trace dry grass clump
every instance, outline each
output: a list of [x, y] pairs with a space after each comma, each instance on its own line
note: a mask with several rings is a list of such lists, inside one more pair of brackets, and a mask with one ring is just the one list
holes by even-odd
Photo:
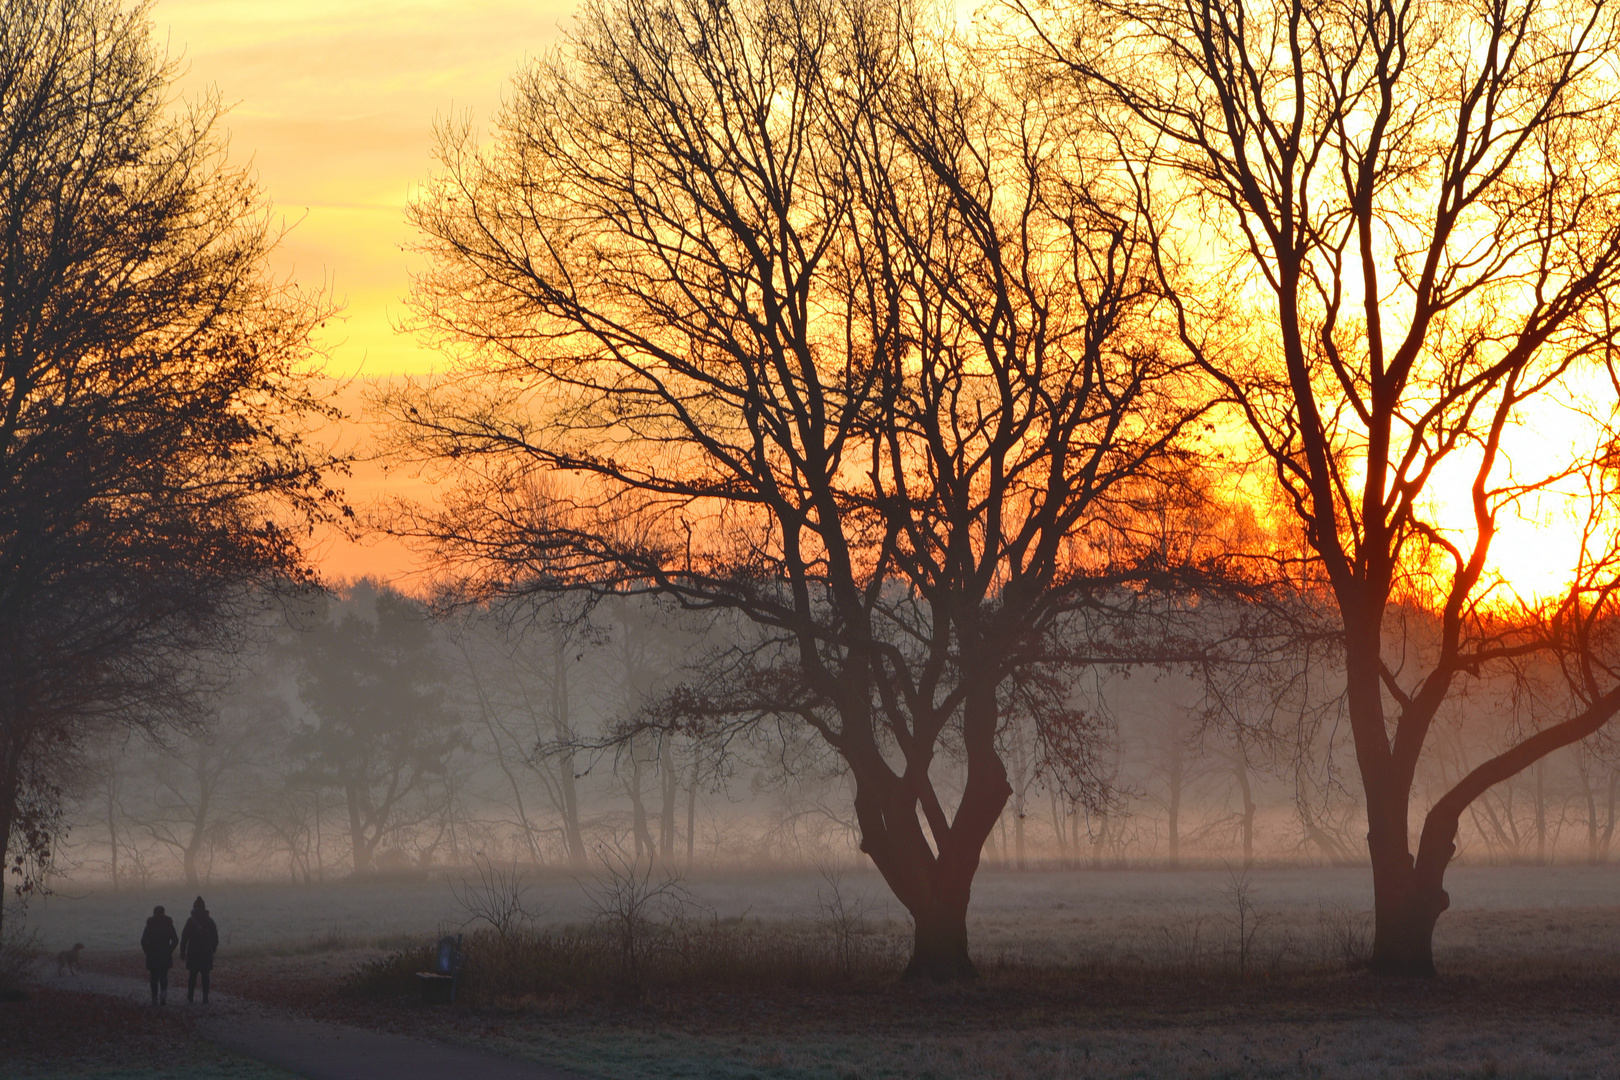
[[0, 937], [0, 992], [16, 993], [31, 979], [43, 953], [37, 933], [21, 930], [13, 920]]
[[[535, 929], [527, 897], [530, 886], [525, 873], [480, 862], [475, 878], [463, 878], [453, 894], [469, 925], [483, 925], [464, 942], [465, 961], [458, 993], [462, 1001], [480, 1003], [580, 996], [636, 999], [652, 988], [706, 989], [820, 988], [857, 986], [892, 979], [905, 959], [904, 941], [889, 927], [874, 931], [866, 916], [867, 901], [847, 888], [838, 872], [824, 870], [817, 895], [822, 917], [810, 923], [763, 923], [745, 918], [722, 919], [699, 904], [679, 875], [657, 875], [655, 865], [608, 852], [594, 877], [579, 883], [595, 918], [587, 926]], [[414, 992], [416, 972], [432, 970], [436, 948], [424, 942], [360, 966], [349, 988], [369, 995]]]
[[[703, 912], [678, 878], [654, 879], [651, 867], [606, 863], [605, 872], [582, 886], [597, 916], [586, 926], [533, 929], [521, 901], [524, 883], [516, 874], [464, 886], [462, 903], [470, 924], [484, 924], [464, 942], [466, 961], [458, 994], [468, 1004], [577, 999], [641, 999], [649, 990], [714, 991], [850, 990], [888, 983], [897, 977], [909, 952], [908, 936], [892, 922], [868, 920], [866, 900], [847, 889], [837, 874], [825, 874], [818, 894], [819, 918], [806, 921], [723, 920]], [[979, 949], [979, 970], [993, 981], [1069, 983], [1075, 978], [1157, 982], [1165, 977], [1245, 981], [1359, 968], [1371, 937], [1367, 914], [1324, 905], [1314, 918], [1279, 919], [1255, 905], [1249, 875], [1233, 874], [1224, 910], [1172, 921], [1116, 928], [1110, 939], [1117, 948], [1090, 955], [1067, 955], [1042, 943]], [[416, 993], [416, 973], [434, 968], [435, 946], [423, 939], [361, 966], [348, 983], [350, 990], [369, 997]]]
[[1363, 969], [1371, 953], [1373, 922], [1371, 913], [1338, 905], [1323, 905], [1314, 912], [1261, 909], [1246, 899], [1225, 909], [1190, 910], [1177, 919], [1133, 918], [1100, 919], [1061, 936], [1055, 927], [1032, 920], [1024, 927], [1000, 925], [982, 926], [973, 954], [980, 971], [1049, 971], [1090, 978], [1135, 980], [1213, 980], [1238, 982], [1353, 972]]
[[231, 955], [238, 958], [289, 957], [351, 952], [365, 950], [386, 950], [411, 948], [420, 941], [420, 935], [397, 933], [366, 936], [334, 928], [309, 937], [232, 947]]
[[[819, 926], [764, 925], [754, 920], [673, 920], [636, 928], [631, 934], [612, 925], [501, 932], [490, 929], [475, 931], [463, 940], [465, 963], [457, 996], [470, 1005], [550, 998], [635, 998], [659, 988], [746, 990], [794, 988], [828, 989], [870, 985], [894, 979], [904, 965], [907, 941], [889, 930], [847, 935]], [[347, 983], [349, 991], [368, 996], [417, 994], [416, 972], [434, 970], [435, 946], [426, 942], [362, 964]]]

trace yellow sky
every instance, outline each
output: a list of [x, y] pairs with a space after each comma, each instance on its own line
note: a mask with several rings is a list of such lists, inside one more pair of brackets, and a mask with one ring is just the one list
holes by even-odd
[[[322, 340], [330, 355], [329, 374], [342, 378], [421, 374], [444, 365], [436, 354], [396, 331], [414, 257], [401, 250], [411, 239], [403, 210], [412, 191], [431, 171], [431, 129], [436, 117], [471, 113], [487, 122], [519, 65], [553, 45], [575, 8], [573, 0], [442, 2], [431, 0], [281, 0], [158, 0], [152, 10], [155, 36], [187, 69], [178, 86], [189, 98], [215, 90], [231, 109], [225, 121], [234, 160], [251, 161], [262, 187], [292, 228], [273, 260], [273, 270], [308, 287], [324, 288], [344, 308]], [[411, 566], [410, 554], [392, 541], [356, 545], [328, 536], [319, 545], [320, 562], [337, 579], [366, 573], [395, 577]], [[352, 502], [362, 506], [392, 491], [411, 493], [410, 477], [386, 477], [375, 467], [361, 466], [348, 486]]]
[[346, 308], [333, 338], [333, 374], [374, 376], [429, 370], [437, 357], [391, 329], [407, 287], [411, 257], [400, 250], [410, 237], [402, 215], [408, 196], [431, 171], [431, 128], [436, 117], [471, 112], [482, 121], [490, 117], [519, 64], [549, 48], [574, 9], [573, 0], [446, 2], [399, 0], [385, 3], [360, 0], [160, 0], [152, 10], [155, 33], [188, 66], [179, 88], [189, 96], [215, 88], [231, 109], [226, 119], [234, 158], [252, 161], [264, 190], [294, 227], [276, 257], [276, 268], [309, 286], [324, 283]]

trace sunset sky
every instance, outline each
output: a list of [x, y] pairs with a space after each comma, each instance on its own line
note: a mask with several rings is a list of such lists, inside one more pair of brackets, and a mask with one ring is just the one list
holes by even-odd
[[[441, 357], [393, 329], [403, 314], [413, 257], [401, 249], [411, 240], [403, 212], [410, 193], [432, 170], [431, 133], [435, 119], [470, 112], [487, 122], [519, 65], [553, 45], [576, 7], [572, 0], [476, 0], [472, 2], [333, 0], [158, 0], [152, 10], [155, 37], [187, 69], [178, 86], [190, 98], [215, 90], [230, 110], [226, 120], [233, 159], [251, 162], [262, 186], [291, 230], [276, 255], [273, 269], [306, 287], [325, 288], [344, 308], [325, 333], [332, 376], [366, 379], [427, 372], [444, 365]], [[352, 544], [327, 539], [320, 544], [321, 565], [336, 579], [367, 573], [393, 577], [411, 566], [410, 555], [395, 543]], [[378, 468], [362, 466], [347, 486], [353, 502], [363, 506], [386, 492], [421, 490], [406, 477], [385, 478]]]
[[[365, 381], [407, 374], [420, 376], [444, 367], [443, 357], [397, 330], [416, 257], [402, 249], [412, 240], [403, 212], [411, 194], [432, 172], [432, 129], [436, 119], [469, 113], [486, 125], [519, 66], [556, 44], [575, 10], [574, 0], [443, 2], [436, 0], [289, 0], [159, 0], [151, 10], [157, 39], [186, 69], [179, 86], [189, 98], [215, 91], [230, 109], [225, 121], [235, 160], [249, 161], [289, 231], [274, 259], [275, 273], [328, 293], [344, 309], [323, 336], [333, 377], [356, 380], [345, 394], [346, 406], [358, 413]], [[1529, 591], [1557, 590], [1563, 582], [1573, 524], [1556, 497], [1525, 508], [1539, 522], [1504, 520], [1493, 561]], [[334, 581], [367, 574], [402, 580], [417, 563], [401, 544], [373, 539], [358, 545], [330, 535], [319, 540], [316, 557]], [[362, 462], [346, 486], [352, 503], [362, 509], [389, 495], [432, 496], [419, 479]], [[1467, 475], [1460, 471], [1432, 489], [1459, 527], [1468, 528]], [[365, 426], [351, 424], [341, 435], [345, 448], [366, 450]], [[1543, 442], [1532, 434], [1525, 450]]]

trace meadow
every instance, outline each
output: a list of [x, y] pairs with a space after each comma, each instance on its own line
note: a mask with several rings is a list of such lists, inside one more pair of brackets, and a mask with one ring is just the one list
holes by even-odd
[[[975, 953], [983, 959], [1028, 956], [1060, 964], [1119, 961], [1165, 962], [1193, 929], [1208, 930], [1212, 949], [1234, 911], [1234, 871], [1217, 867], [1174, 871], [1156, 869], [1013, 871], [984, 870], [975, 885], [969, 926]], [[1508, 950], [1525, 958], [1620, 956], [1620, 866], [1459, 866], [1447, 873], [1452, 905], [1437, 931], [1436, 956], [1469, 960]], [[200, 889], [220, 925], [225, 950], [286, 948], [324, 940], [354, 944], [419, 939], [457, 930], [469, 919], [455, 897], [459, 879], [445, 878], [297, 886], [282, 884], [219, 884]], [[178, 884], [131, 892], [68, 884], [30, 906], [25, 920], [52, 950], [80, 940], [94, 952], [133, 948], [145, 917], [156, 903], [179, 917], [189, 908], [194, 892]], [[1262, 922], [1262, 936], [1303, 935], [1321, 922], [1371, 911], [1371, 879], [1365, 868], [1291, 867], [1257, 868], [1248, 874], [1247, 899]], [[701, 874], [680, 878], [692, 916], [773, 923], [819, 919], [833, 888], [818, 870], [800, 868], [765, 872]], [[582, 924], [594, 918], [590, 874], [526, 873], [523, 905], [538, 924]], [[843, 871], [837, 888], [871, 926], [903, 930], [904, 914], [875, 873]]]
[[[986, 872], [975, 891], [972, 942], [982, 978], [970, 985], [920, 986], [897, 983], [908, 927], [875, 876], [846, 871], [837, 881], [837, 898], [864, 949], [849, 978], [830, 977], [840, 930], [829, 880], [809, 869], [687, 878], [668, 957], [632, 991], [579, 972], [593, 933], [612, 935], [580, 882], [567, 875], [532, 875], [523, 903], [538, 919], [501, 937], [485, 923], [466, 924], [476, 973], [467, 1000], [450, 1009], [421, 1006], [409, 981], [435, 934], [466, 923], [451, 880], [292, 887], [228, 884], [204, 890], [226, 940], [216, 974], [220, 988], [311, 1014], [489, 1047], [608, 1080], [875, 1080], [1066, 1077], [1574, 1078], [1616, 1074], [1620, 1061], [1620, 869], [1600, 866], [1456, 867], [1448, 878], [1454, 904], [1436, 934], [1437, 981], [1389, 982], [1352, 970], [1370, 929], [1368, 873], [1354, 868], [1268, 868], [1243, 876], [1224, 869]], [[191, 895], [173, 888], [136, 894], [59, 896], [35, 908], [28, 919], [52, 948], [72, 937], [87, 942], [91, 967], [135, 975], [139, 963], [129, 935], [152, 902], [185, 908]], [[520, 953], [548, 970], [513, 969]]]

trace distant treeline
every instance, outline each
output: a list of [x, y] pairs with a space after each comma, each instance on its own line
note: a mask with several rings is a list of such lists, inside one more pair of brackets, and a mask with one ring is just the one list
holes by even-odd
[[[173, 879], [331, 881], [354, 873], [400, 875], [453, 871], [481, 857], [527, 865], [594, 868], [602, 851], [654, 860], [673, 871], [744, 865], [843, 863], [860, 858], [848, 779], [828, 756], [760, 737], [720, 755], [682, 732], [624, 728], [676, 685], [719, 630], [644, 600], [582, 608], [562, 599], [517, 612], [462, 605], [435, 616], [426, 604], [365, 580], [332, 598], [299, 608], [251, 657], [204, 726], [163, 736], [121, 735], [98, 746], [71, 812], [72, 829], [58, 866], [68, 878], [130, 888]], [[1072, 700], [1106, 720], [1106, 788], [1077, 800], [1043, 760], [1029, 725], [1009, 722], [1000, 738], [1014, 792], [984, 848], [984, 866], [997, 869], [1167, 867], [1229, 863], [1366, 864], [1365, 821], [1334, 700], [1311, 701], [1285, 718], [1256, 690], [1242, 722], [1190, 671], [1158, 670], [1075, 682]], [[1464, 823], [1458, 859], [1473, 863], [1606, 862], [1613, 846], [1620, 772], [1609, 740], [1589, 740], [1556, 754], [1476, 801]], [[1430, 783], [1440, 786], [1491, 750], [1494, 734], [1521, 722], [1510, 686], [1499, 697], [1456, 701]], [[960, 783], [945, 760], [939, 783]]]

